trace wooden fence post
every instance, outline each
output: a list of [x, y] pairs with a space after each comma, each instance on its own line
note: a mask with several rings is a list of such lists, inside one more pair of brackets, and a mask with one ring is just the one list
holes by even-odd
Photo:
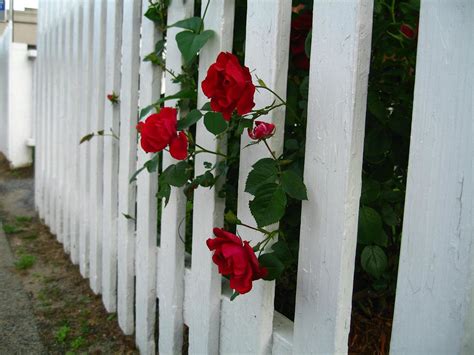
[[[136, 342], [142, 354], [155, 354], [155, 321], [157, 316], [156, 311], [156, 267], [157, 231], [157, 208], [158, 202], [156, 195], [158, 188], [158, 176], [157, 172], [148, 173], [145, 169], [137, 178], [137, 229], [136, 262]], [[150, 62], [142, 61], [146, 56], [154, 51], [156, 42], [162, 38], [162, 34], [157, 32], [155, 23], [144, 17], [149, 5], [149, 0], [142, 0], [142, 39], [140, 51], [141, 62], [140, 67], [140, 108], [144, 108], [154, 102], [160, 97], [161, 91], [162, 70], [156, 67]], [[137, 169], [141, 168], [145, 162], [152, 158], [153, 154], [147, 154], [139, 145], [138, 152]]]
[[413, 115], [402, 242], [400, 254], [396, 300], [391, 345], [391, 354], [439, 353], [450, 354], [472, 354], [474, 350], [474, 170], [473, 162], [474, 152], [473, 94], [474, 90], [474, 3], [469, 0], [452, 1], [434, 0], [422, 2], [421, 6]]
[[[103, 182], [104, 186], [103, 207], [103, 237], [102, 270], [102, 289], [103, 301], [107, 311], [112, 312], [116, 311], [117, 293], [117, 248], [118, 236], [117, 228], [118, 218], [124, 218], [118, 212], [118, 199], [119, 143], [117, 139], [111, 137], [104, 141], [104, 171]], [[106, 49], [105, 57], [106, 65], [106, 75], [105, 90], [106, 94], [116, 93], [120, 95], [121, 77], [122, 24], [123, 8], [123, 0], [107, 0]], [[115, 135], [119, 135], [120, 105], [107, 102], [105, 107], [104, 124], [105, 131]]]
[[[225, 199], [218, 197], [219, 185], [211, 189], [197, 188], [194, 194], [193, 225], [191, 279], [190, 291], [193, 295], [193, 307], [189, 310], [190, 314], [189, 329], [189, 353], [215, 354], [219, 352], [220, 317], [221, 297], [221, 278], [212, 260], [210, 252], [206, 244], [206, 239], [211, 236], [213, 227], [223, 227]], [[203, 48], [199, 56], [198, 107], [202, 107], [207, 100], [203, 93], [200, 85], [205, 78], [209, 67], [216, 59], [219, 53], [223, 51], [231, 52], [233, 35], [235, 0], [223, 0], [221, 1], [211, 2], [204, 21], [204, 29], [212, 30], [216, 33]], [[226, 139], [219, 140], [212, 134], [208, 132], [202, 120], [196, 126], [196, 142], [208, 150], [225, 152]], [[218, 163], [217, 155], [209, 154], [198, 154], [195, 159], [195, 177], [205, 173], [204, 162], [208, 162], [213, 165]], [[200, 12], [205, 12], [204, 1]]]
[[141, 4], [140, 0], [124, 0], [122, 38], [122, 70], [120, 112], [120, 156], [119, 171], [118, 228], [118, 317], [120, 326], [125, 334], [132, 334], [134, 330], [134, 277], [135, 233], [135, 219], [136, 190], [135, 183], [130, 183], [130, 179], [136, 169], [136, 147], [137, 137], [136, 126], [138, 114], [139, 47], [140, 37]]
[[293, 354], [314, 353], [347, 353], [347, 345], [350, 323], [354, 262], [356, 248], [359, 201], [361, 189], [361, 174], [371, 39], [373, 2], [369, 0], [334, 1], [314, 0], [312, 48], [310, 75], [304, 180], [308, 189], [308, 201], [303, 201], [300, 239], [293, 350]]

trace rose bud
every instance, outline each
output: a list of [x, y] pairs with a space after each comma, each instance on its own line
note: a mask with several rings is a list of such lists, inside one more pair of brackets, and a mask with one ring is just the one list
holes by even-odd
[[416, 34], [416, 32], [410, 25], [406, 24], [402, 24], [400, 27], [400, 31], [406, 38], [411, 39], [411, 40], [415, 38]]
[[216, 238], [207, 240], [206, 243], [209, 249], [214, 252], [212, 259], [214, 263], [218, 266], [218, 270], [220, 274], [230, 277], [230, 287], [241, 294], [249, 292], [252, 288], [252, 282], [266, 276], [268, 272], [266, 268], [261, 267], [253, 250], [248, 241], [243, 241], [236, 235], [219, 228], [214, 228], [213, 232]]
[[111, 94], [107, 94], [107, 99], [112, 103], [117, 103], [119, 98], [117, 94], [113, 93]]
[[148, 153], [159, 152], [169, 146], [169, 150], [172, 157], [178, 160], [185, 160], [187, 156], [188, 141], [185, 132], [177, 132], [177, 112], [176, 108], [164, 107], [158, 113], [150, 115], [144, 122], [139, 122], [136, 127], [141, 136], [141, 146], [144, 151]]
[[245, 66], [241, 66], [236, 56], [230, 53], [222, 52], [218, 56], [216, 62], [209, 67], [206, 78], [202, 83], [202, 88], [203, 92], [210, 100], [210, 106], [213, 111], [222, 113], [225, 120], [229, 121], [233, 112], [236, 110], [239, 115], [243, 115], [251, 111], [255, 104], [253, 100], [255, 91], [255, 86], [253, 85], [249, 69]]
[[255, 126], [252, 131], [249, 127], [248, 130], [248, 134], [250, 138], [256, 140], [260, 140], [269, 138], [274, 134], [275, 130], [275, 125], [273, 124], [260, 121], [255, 121]]

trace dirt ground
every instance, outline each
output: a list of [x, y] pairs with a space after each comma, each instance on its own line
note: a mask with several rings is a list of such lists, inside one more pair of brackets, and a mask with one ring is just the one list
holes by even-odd
[[68, 255], [64, 253], [62, 246], [39, 220], [34, 210], [33, 193], [33, 172], [31, 168], [10, 171], [4, 158], [0, 155], [0, 219], [13, 253], [16, 258], [14, 272], [20, 279], [23, 287], [29, 296], [41, 342], [48, 353], [53, 354], [84, 352], [95, 354], [123, 353], [130, 354], [138, 354], [132, 336], [124, 336], [118, 326], [115, 314], [108, 314], [102, 304], [100, 296], [94, 295], [90, 289], [87, 281], [82, 278], [77, 267], [71, 263]]

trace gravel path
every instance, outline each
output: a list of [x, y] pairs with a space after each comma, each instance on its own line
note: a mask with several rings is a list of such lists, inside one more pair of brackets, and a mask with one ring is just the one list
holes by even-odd
[[40, 341], [30, 303], [27, 295], [22, 286], [19, 277], [13, 272], [14, 264], [14, 259], [2, 227], [0, 222], [0, 354], [41, 354], [46, 353]]

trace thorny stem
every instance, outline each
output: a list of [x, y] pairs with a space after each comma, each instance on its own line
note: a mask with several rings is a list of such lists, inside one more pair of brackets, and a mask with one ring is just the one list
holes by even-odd
[[265, 145], [275, 161], [277, 161], [278, 160], [274, 154], [274, 152], [272, 151], [265, 138], [263, 139], [262, 139]]
[[199, 32], [201, 32], [203, 30], [204, 26], [204, 20], [206, 16], [210, 3], [211, 0], [208, 0], [208, 1], [205, 8], [201, 22], [201, 27]]
[[245, 227], [259, 232], [265, 234], [269, 235], [270, 233], [270, 232], [262, 228], [257, 228], [241, 222], [237, 224]]
[[289, 106], [288, 105], [285, 100], [284, 100], [274, 91], [266, 86], [264, 86], [258, 85], [260, 86], [255, 86], [256, 88], [260, 88], [268, 91], [274, 95], [274, 96], [280, 100], [282, 104], [286, 106], [288, 110], [289, 110], [295, 115], [296, 115], [295, 111]]
[[195, 151], [194, 154], [205, 153], [215, 154], [216, 155], [221, 156], [227, 159], [228, 157], [228, 156], [222, 153], [218, 152], [211, 151], [201, 146], [196, 143], [193, 144], [200, 149], [202, 150], [198, 151]]

